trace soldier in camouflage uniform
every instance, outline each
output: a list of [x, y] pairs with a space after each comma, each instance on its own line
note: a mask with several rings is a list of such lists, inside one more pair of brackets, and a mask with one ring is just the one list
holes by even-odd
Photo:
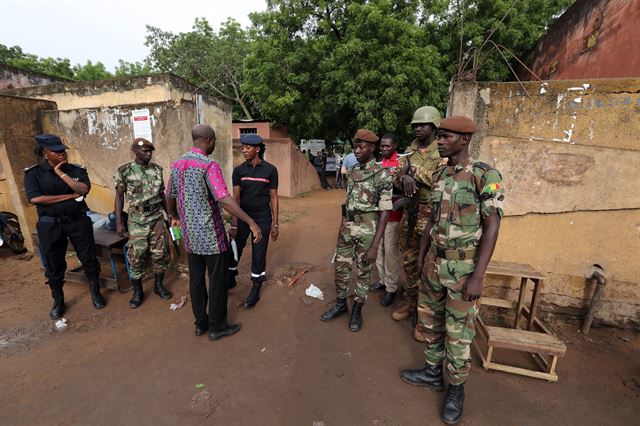
[[[434, 142], [436, 132], [441, 120], [441, 116], [437, 109], [431, 106], [424, 106], [415, 111], [411, 124], [416, 134], [416, 138], [407, 150], [407, 155], [399, 158], [398, 168], [400, 172], [396, 175], [394, 184], [404, 191], [406, 197], [410, 197], [410, 204], [406, 206], [401, 220], [399, 242], [405, 274], [405, 298], [402, 306], [392, 313], [393, 319], [398, 321], [406, 319], [416, 312], [419, 279], [420, 273], [416, 266], [422, 233], [430, 213], [430, 207], [429, 203], [431, 187], [431, 177], [441, 160]], [[424, 342], [424, 337], [414, 328], [414, 338], [419, 341]]]
[[335, 262], [335, 283], [337, 296], [335, 306], [322, 314], [321, 319], [327, 322], [348, 311], [346, 300], [352, 264], [355, 259], [358, 275], [354, 301], [349, 324], [350, 331], [359, 331], [362, 325], [362, 307], [366, 300], [371, 276], [371, 263], [376, 261], [380, 241], [384, 233], [389, 212], [392, 208], [391, 198], [392, 194], [392, 182], [387, 169], [376, 163], [373, 155], [379, 139], [372, 131], [361, 129], [356, 132], [353, 145], [358, 164], [352, 167], [347, 177], [347, 193], [346, 200], [342, 207], [342, 219], [337, 244]]
[[128, 306], [135, 308], [140, 306], [144, 298], [142, 283], [145, 259], [150, 256], [155, 274], [155, 283], [154, 292], [164, 299], [170, 299], [173, 295], [163, 286], [164, 274], [169, 264], [169, 258], [163, 211], [168, 211], [164, 191], [164, 184], [161, 166], [151, 162], [152, 153], [155, 148], [151, 142], [143, 138], [136, 138], [131, 149], [135, 155], [135, 161], [121, 165], [117, 170], [114, 176], [116, 192], [115, 208], [117, 233], [125, 237], [125, 228], [122, 217], [125, 195], [129, 206], [128, 215], [128, 229], [127, 256], [130, 268], [130, 276], [133, 287], [133, 294]]
[[401, 378], [405, 382], [439, 391], [444, 390], [443, 371], [443, 361], [447, 360], [446, 371], [449, 384], [441, 414], [443, 421], [448, 424], [456, 424], [463, 414], [464, 384], [470, 371], [470, 344], [475, 335], [474, 323], [478, 309], [476, 304], [483, 290], [483, 278], [496, 243], [503, 210], [504, 192], [500, 173], [488, 165], [469, 158], [468, 148], [472, 133], [476, 130], [474, 123], [466, 117], [454, 116], [442, 120], [437, 137], [438, 152], [442, 158], [448, 157], [448, 163], [438, 168], [432, 178], [433, 185], [431, 195], [432, 213], [425, 229], [421, 243], [418, 264], [422, 271], [418, 310], [422, 313], [419, 326], [426, 337], [426, 363], [423, 369], [402, 371]]

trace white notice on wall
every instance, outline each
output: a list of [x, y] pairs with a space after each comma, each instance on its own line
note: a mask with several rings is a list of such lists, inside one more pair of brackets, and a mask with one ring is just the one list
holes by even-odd
[[152, 142], [151, 122], [152, 118], [149, 113], [149, 109], [138, 109], [132, 111], [132, 120], [133, 124], [134, 138], [144, 138]]

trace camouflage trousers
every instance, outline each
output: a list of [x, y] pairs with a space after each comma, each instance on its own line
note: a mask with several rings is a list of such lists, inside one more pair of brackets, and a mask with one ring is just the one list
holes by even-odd
[[463, 287], [467, 278], [475, 269], [475, 264], [473, 260], [451, 261], [436, 257], [431, 249], [425, 259], [424, 273], [420, 283], [420, 293], [418, 299], [418, 329], [426, 339], [425, 361], [431, 365], [441, 365], [446, 357], [447, 362], [446, 373], [450, 383], [456, 385], [464, 383], [469, 373], [471, 360], [470, 345], [475, 335], [475, 327], [474, 323], [478, 310], [476, 303], [463, 300]]
[[370, 282], [372, 265], [365, 262], [365, 257], [373, 242], [378, 220], [378, 212], [356, 215], [353, 222], [343, 218], [340, 228], [336, 250], [335, 267], [335, 282], [337, 298], [347, 298], [351, 272], [354, 259], [357, 267], [357, 282], [355, 290], [355, 301], [359, 303], [365, 303]]
[[[418, 283], [420, 279], [420, 271], [417, 271], [416, 264], [419, 252], [420, 241], [429, 216], [431, 212], [430, 204], [426, 203], [419, 203], [417, 206], [418, 211], [416, 224], [414, 228], [411, 232], [408, 228], [408, 212], [406, 207], [402, 217], [400, 228], [399, 243], [405, 275], [405, 282], [404, 286], [407, 296], [415, 298], [418, 293]], [[409, 235], [408, 241], [407, 234]]]
[[144, 274], [144, 263], [146, 258], [150, 257], [154, 273], [162, 273], [168, 268], [170, 261], [168, 250], [164, 220], [161, 216], [160, 218], [147, 224], [139, 224], [129, 219], [128, 227], [129, 237], [127, 244], [127, 256], [129, 264], [130, 274], [130, 279], [140, 279]]

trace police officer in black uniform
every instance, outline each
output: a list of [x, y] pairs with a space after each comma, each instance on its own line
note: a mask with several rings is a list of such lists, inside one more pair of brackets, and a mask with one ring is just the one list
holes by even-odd
[[25, 192], [30, 203], [36, 205], [39, 219], [36, 228], [45, 265], [45, 275], [54, 300], [50, 315], [53, 320], [64, 315], [65, 308], [63, 288], [66, 265], [65, 258], [68, 240], [72, 244], [90, 283], [90, 289], [93, 306], [97, 309], [103, 308], [106, 303], [100, 292], [99, 283], [100, 266], [97, 259], [91, 219], [86, 215], [87, 207], [85, 199], [91, 185], [86, 170], [83, 166], [67, 163], [66, 147], [58, 136], [50, 134], [36, 135], [37, 146], [36, 152], [44, 161], [25, 170]]
[[[264, 160], [265, 146], [261, 137], [256, 134], [243, 134], [240, 139], [242, 153], [246, 161], [233, 170], [232, 179], [234, 197], [240, 206], [258, 225], [265, 236], [270, 233], [274, 242], [278, 236], [278, 175], [276, 167]], [[244, 308], [251, 308], [259, 301], [261, 287], [266, 277], [266, 256], [269, 238], [263, 237], [260, 241], [252, 244], [252, 257], [251, 274], [253, 285], [250, 293], [243, 303]], [[229, 237], [236, 240], [239, 260], [250, 233], [249, 225], [233, 216]], [[230, 288], [234, 286], [237, 273], [237, 262], [231, 258], [229, 270]]]

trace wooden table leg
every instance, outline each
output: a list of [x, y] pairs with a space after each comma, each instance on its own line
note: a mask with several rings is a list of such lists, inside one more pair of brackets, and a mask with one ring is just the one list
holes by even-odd
[[527, 326], [527, 330], [531, 331], [533, 327], [535, 321], [537, 317], [537, 310], [539, 302], [540, 291], [539, 291], [542, 286], [543, 281], [539, 279], [532, 279], [534, 286], [532, 298], [531, 305]]
[[527, 285], [527, 280], [526, 276], [521, 278], [520, 290], [519, 292], [515, 315], [515, 319], [513, 329], [517, 329], [525, 296]]

